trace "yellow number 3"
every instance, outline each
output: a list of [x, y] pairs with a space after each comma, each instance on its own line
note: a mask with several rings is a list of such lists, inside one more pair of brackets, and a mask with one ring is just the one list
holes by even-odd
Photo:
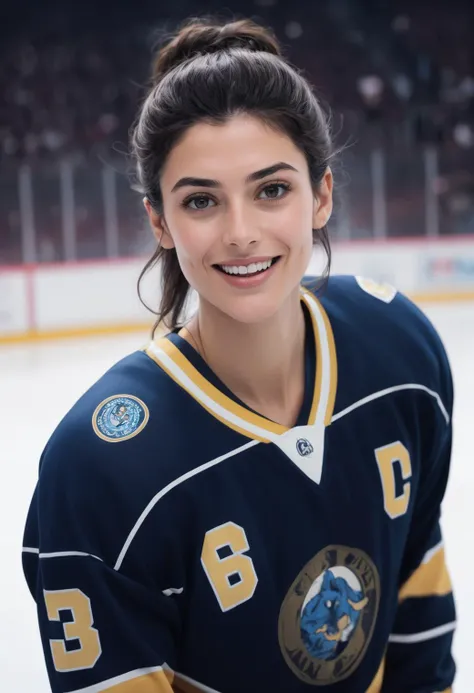
[[[250, 549], [244, 529], [233, 522], [228, 522], [207, 532], [204, 539], [201, 557], [201, 563], [208, 578], [222, 611], [227, 611], [251, 599], [255, 591], [258, 580], [254, 567], [252, 559], [243, 553]], [[218, 551], [225, 548], [231, 549], [230, 555], [220, 558]]]
[[[398, 441], [379, 448], [375, 450], [375, 455], [378, 465], [383, 488], [384, 504], [385, 511], [392, 520], [403, 515], [407, 512], [411, 491], [411, 484], [408, 480], [412, 477], [412, 470], [410, 456], [408, 450], [401, 442]], [[400, 495], [397, 495], [394, 471], [394, 466], [397, 461], [400, 465], [402, 478], [404, 482], [403, 491]]]
[[[93, 620], [90, 602], [89, 598], [79, 589], [56, 591], [44, 591], [44, 595], [49, 621], [60, 621], [60, 611], [72, 611], [72, 620], [67, 622], [63, 623], [64, 639], [58, 640], [50, 640], [50, 644], [54, 665], [58, 672], [70, 672], [94, 667], [102, 652], [98, 630], [92, 627]], [[79, 641], [80, 649], [66, 650], [65, 641]]]

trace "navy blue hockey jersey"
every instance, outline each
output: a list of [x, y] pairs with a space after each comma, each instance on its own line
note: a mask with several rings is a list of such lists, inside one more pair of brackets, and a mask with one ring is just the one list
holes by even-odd
[[451, 690], [454, 674], [451, 646], [456, 619], [439, 522], [450, 462], [453, 391], [449, 366], [442, 344], [430, 323], [413, 304], [390, 288], [352, 277], [333, 277], [320, 296], [302, 288], [301, 299], [307, 322], [305, 396], [296, 425], [288, 429], [253, 412], [232, 394], [181, 335], [172, 333], [123, 359], [89, 389], [59, 425], [45, 448], [25, 531], [24, 570], [37, 607], [44, 651], [53, 693], [160, 693], [200, 691], [219, 693], [299, 693], [326, 685], [335, 693], [431, 693]]

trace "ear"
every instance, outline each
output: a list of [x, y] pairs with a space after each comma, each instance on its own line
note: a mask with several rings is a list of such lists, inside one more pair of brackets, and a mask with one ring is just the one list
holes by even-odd
[[331, 169], [328, 166], [315, 194], [313, 212], [313, 228], [318, 229], [323, 228], [328, 222], [332, 213], [333, 205], [333, 177]]
[[145, 196], [143, 203], [146, 210], [153, 233], [159, 245], [166, 249], [170, 249], [174, 247], [174, 243], [170, 233], [163, 214], [158, 214], [153, 208], [149, 200]]

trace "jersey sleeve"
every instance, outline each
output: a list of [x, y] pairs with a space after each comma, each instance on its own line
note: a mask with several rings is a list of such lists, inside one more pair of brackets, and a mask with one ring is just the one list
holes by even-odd
[[424, 418], [421, 425], [424, 430], [424, 457], [419, 486], [401, 573], [397, 613], [388, 645], [383, 693], [424, 693], [428, 691], [450, 693], [455, 674], [455, 665], [452, 653], [452, 645], [456, 624], [456, 613], [451, 581], [446, 562], [445, 549], [440, 522], [441, 508], [447, 485], [451, 459], [453, 393], [450, 369], [444, 350], [435, 334], [435, 350], [429, 356], [436, 365], [437, 382], [432, 385], [439, 394], [444, 413], [441, 407], [436, 407], [436, 416]]
[[119, 567], [116, 559], [126, 536], [121, 529], [133, 527], [139, 507], [147, 499], [139, 497], [141, 488], [134, 489], [131, 479], [120, 480], [120, 467], [135, 460], [133, 444], [128, 447], [98, 442], [96, 447], [82, 443], [88, 436], [70, 426], [66, 433], [61, 433], [44, 453], [37, 485], [28, 515], [24, 538], [23, 563], [26, 579], [37, 606], [38, 622], [52, 693], [97, 693], [104, 690], [113, 693], [171, 693], [176, 647], [181, 620], [178, 602], [180, 586], [172, 581], [175, 560], [168, 550], [168, 538], [156, 536], [151, 546], [146, 536], [133, 544]]

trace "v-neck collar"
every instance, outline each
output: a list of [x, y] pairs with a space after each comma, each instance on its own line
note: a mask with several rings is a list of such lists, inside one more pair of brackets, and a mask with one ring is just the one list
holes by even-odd
[[[149, 344], [145, 351], [166, 373], [212, 415], [227, 426], [250, 438], [266, 443], [274, 441], [291, 429], [272, 421], [250, 409], [236, 398], [216, 376], [188, 342], [178, 335], [171, 334]], [[316, 365], [313, 382], [310, 411], [306, 421], [299, 419], [295, 426], [301, 425], [312, 426], [320, 424], [329, 425], [333, 412], [337, 383], [337, 363], [334, 339], [331, 326], [324, 308], [312, 293], [302, 287], [301, 299], [310, 314], [314, 343], [314, 348], [310, 352], [313, 359], [316, 354]], [[306, 375], [308, 371], [308, 349], [305, 349]], [[305, 386], [305, 402], [308, 395], [308, 382]], [[303, 404], [302, 412], [310, 407]]]
[[[304, 315], [305, 327], [304, 362], [305, 366], [304, 373], [304, 394], [300, 409], [294, 426], [307, 425], [313, 400], [316, 360], [315, 341], [311, 315], [304, 302], [302, 302]], [[255, 414], [259, 415], [257, 411], [244, 402], [228, 388], [209, 366], [201, 355], [183, 335], [184, 328], [178, 331], [167, 334], [165, 338], [172, 342], [199, 373], [211, 384], [235, 403]]]

